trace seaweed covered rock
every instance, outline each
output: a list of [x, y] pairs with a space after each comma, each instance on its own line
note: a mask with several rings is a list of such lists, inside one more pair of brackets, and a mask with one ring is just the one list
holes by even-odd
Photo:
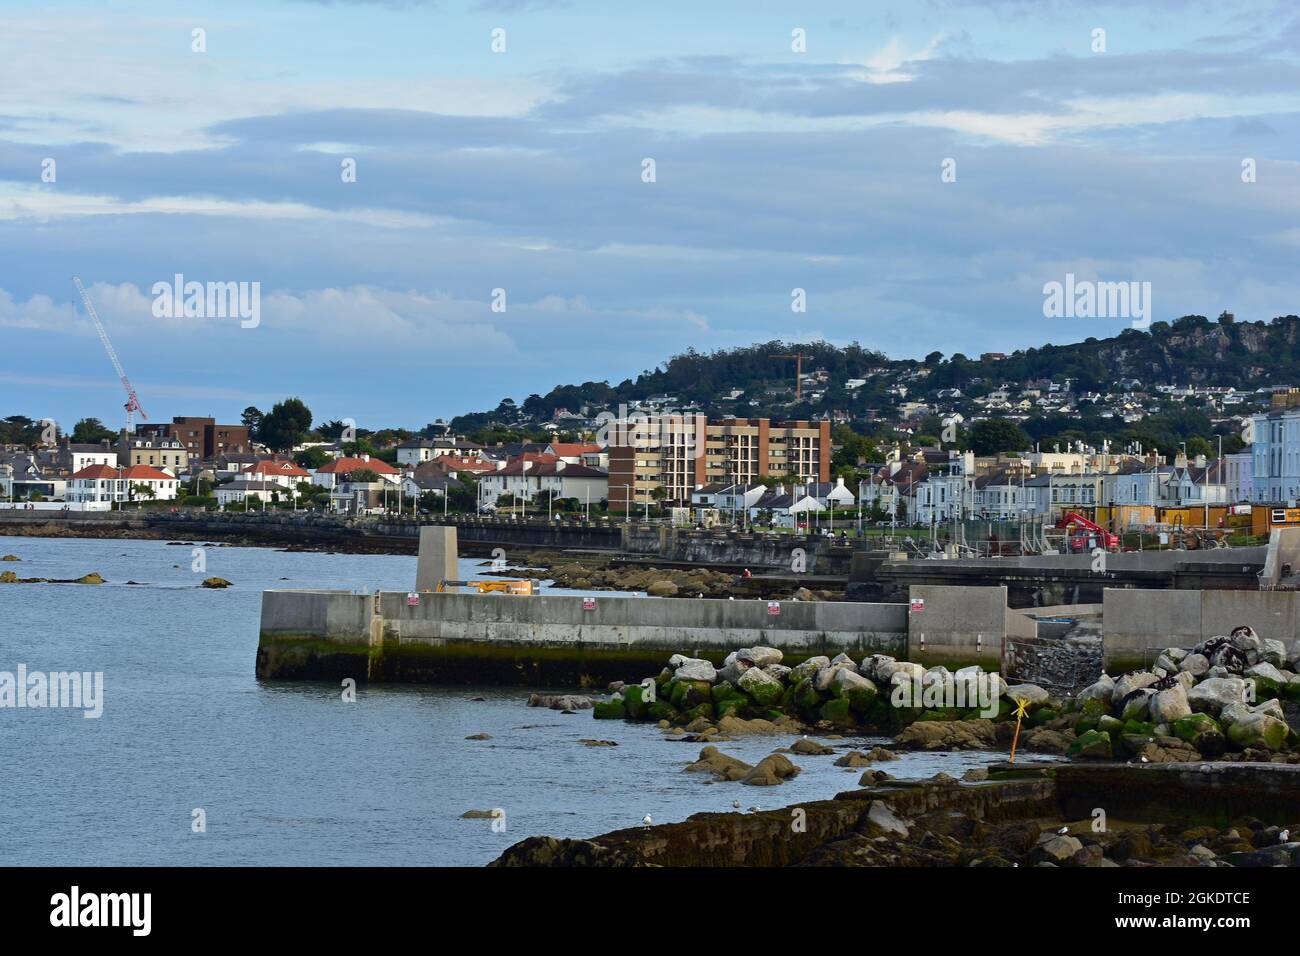
[[765, 708], [776, 704], [781, 698], [785, 689], [779, 680], [775, 679], [760, 668], [755, 667], [746, 671], [739, 679], [738, 686], [756, 704]]
[[1203, 713], [1185, 715], [1174, 721], [1172, 728], [1174, 735], [1192, 746], [1202, 755], [1208, 757], [1215, 757], [1223, 753], [1226, 746], [1226, 741], [1223, 730], [1213, 718]]
[[1087, 759], [1111, 759], [1113, 755], [1113, 747], [1111, 738], [1108, 732], [1097, 730], [1089, 730], [1078, 737], [1067, 749], [1066, 753], [1070, 756], [1079, 757]]

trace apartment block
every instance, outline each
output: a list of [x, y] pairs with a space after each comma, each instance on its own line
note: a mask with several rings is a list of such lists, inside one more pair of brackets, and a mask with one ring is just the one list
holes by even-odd
[[170, 423], [150, 423], [136, 425], [136, 434], [138, 438], [177, 442], [183, 446], [192, 460], [207, 460], [217, 455], [228, 454], [245, 454], [253, 451], [247, 426], [218, 424], [213, 417], [175, 416]]
[[615, 511], [659, 501], [686, 504], [695, 488], [712, 484], [750, 484], [763, 478], [793, 478], [799, 482], [830, 481], [830, 421], [798, 421], [772, 422], [767, 419], [728, 418], [710, 422], [704, 414], [652, 416], [635, 422], [620, 432], [617, 426], [609, 442], [609, 507]]

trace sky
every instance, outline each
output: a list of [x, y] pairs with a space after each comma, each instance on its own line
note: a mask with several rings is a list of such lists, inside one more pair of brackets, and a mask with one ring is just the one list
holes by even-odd
[[[1066, 278], [1150, 283], [1152, 319], [1232, 311], [1242, 321], [1300, 312], [1300, 7], [1276, 0], [777, 2], [766, 0], [466, 0], [284, 0], [130, 3], [6, 0], [0, 11], [0, 414], [124, 425], [123, 391], [70, 278], [82, 277], [150, 420], [200, 414], [235, 421], [242, 409], [298, 395], [320, 419], [412, 428], [572, 382], [631, 378], [689, 347], [705, 351], [776, 339], [859, 343], [897, 357], [1000, 351], [1114, 335], [1131, 324], [1126, 318], [1044, 318], [1044, 284]], [[259, 296], [257, 318], [158, 314], [178, 274], [188, 283], [244, 283]]]

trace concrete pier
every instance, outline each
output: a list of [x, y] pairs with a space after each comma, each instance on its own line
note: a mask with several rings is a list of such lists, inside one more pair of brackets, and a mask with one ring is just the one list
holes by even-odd
[[420, 529], [415, 591], [438, 591], [445, 582], [458, 579], [458, 546], [457, 529], [453, 526], [425, 526]]

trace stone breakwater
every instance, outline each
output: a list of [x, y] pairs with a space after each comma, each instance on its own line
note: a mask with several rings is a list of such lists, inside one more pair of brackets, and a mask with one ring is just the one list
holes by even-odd
[[1209, 639], [1190, 649], [1166, 648], [1150, 670], [1133, 671], [1117, 678], [1105, 674], [1095, 683], [1084, 689], [1070, 707], [1074, 737], [1068, 752], [1086, 758], [1131, 757], [1151, 762], [1203, 759], [1234, 759], [1300, 762], [1300, 675], [1300, 663], [1281, 641], [1260, 638], [1251, 627], [1237, 627], [1228, 635]]
[[[1300, 866], [1300, 785], [1300, 767], [1266, 765], [1064, 765], [1032, 770], [1003, 764], [986, 770], [987, 779], [962, 782], [943, 777], [917, 782], [889, 781], [822, 800], [771, 811], [697, 814], [680, 823], [626, 829], [589, 839], [528, 838], [507, 849], [491, 866], [801, 866], [1143, 867], [1150, 866], [1245, 867]], [[1107, 817], [1099, 828], [1095, 808], [1103, 808]]]
[[665, 726], [684, 725], [686, 729], [731, 718], [812, 726], [822, 730], [852, 730], [866, 733], [895, 734], [915, 722], [982, 720], [986, 723], [1011, 719], [1017, 697], [1047, 702], [1048, 692], [1032, 684], [1010, 686], [999, 676], [974, 665], [953, 672], [942, 666], [928, 668], [883, 654], [869, 655], [857, 663], [847, 654], [809, 657], [792, 667], [782, 664], [783, 652], [775, 647], [749, 647], [727, 654], [720, 669], [707, 660], [674, 654], [659, 674], [637, 683], [612, 683], [610, 699], [597, 703], [592, 712], [597, 719], [620, 718], [663, 722]]
[[885, 655], [870, 655], [857, 662], [847, 655], [811, 657], [791, 668], [782, 664], [782, 651], [769, 647], [742, 648], [728, 655], [720, 668], [706, 660], [674, 654], [659, 674], [637, 683], [611, 683], [611, 696], [593, 706], [594, 718], [656, 721], [668, 732], [694, 740], [724, 740], [743, 733], [812, 730], [824, 733], [851, 732], [893, 736], [895, 747], [926, 750], [991, 749], [1009, 746], [1016, 734], [1015, 710], [1023, 702], [1025, 713], [1017, 746], [1025, 750], [1061, 754], [1082, 760], [1129, 760], [1144, 764], [1208, 760], [1300, 763], [1300, 664], [1279, 641], [1260, 638], [1251, 628], [1243, 627], [1188, 649], [1166, 648], [1152, 669], [1101, 678], [1074, 697], [1061, 698], [1034, 684], [1011, 685], [975, 665], [952, 672], [941, 666], [928, 668]]

